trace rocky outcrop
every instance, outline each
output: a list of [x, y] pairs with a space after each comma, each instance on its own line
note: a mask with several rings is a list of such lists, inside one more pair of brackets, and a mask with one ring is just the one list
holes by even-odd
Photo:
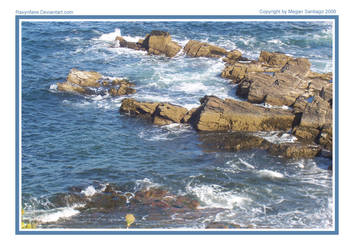
[[61, 83], [57, 83], [57, 87], [58, 91], [81, 94], [86, 95], [90, 95], [99, 94], [104, 95], [108, 92], [112, 96], [116, 96], [132, 94], [137, 91], [131, 87], [136, 85], [124, 79], [113, 79], [105, 77], [99, 73], [92, 71], [81, 71], [76, 69], [72, 69], [68, 74], [66, 82]]
[[191, 117], [190, 122], [194, 128], [200, 131], [266, 131], [279, 130], [286, 131], [291, 128], [295, 116], [290, 111], [279, 109], [271, 109], [258, 106], [245, 102], [228, 99], [223, 100], [213, 96], [207, 96], [201, 99], [201, 105]]
[[241, 132], [237, 131], [235, 132], [218, 132], [200, 133], [199, 137], [202, 143], [202, 147], [208, 151], [231, 151], [233, 152], [242, 150], [261, 149], [266, 150], [270, 153], [274, 155], [281, 156], [287, 158], [312, 158], [320, 154], [321, 150], [321, 146], [303, 141], [288, 143], [273, 143], [265, 139], [254, 133], [246, 132]]
[[258, 61], [254, 61], [246, 63], [237, 62], [232, 64], [228, 64], [220, 76], [231, 79], [235, 82], [239, 84], [237, 88], [236, 94], [244, 98], [253, 103], [264, 103], [279, 106], [290, 106], [297, 105], [296, 109], [300, 108], [298, 100], [307, 99], [316, 95], [319, 95], [332, 104], [332, 91], [331, 74], [323, 74], [315, 73], [310, 71], [310, 62], [304, 58], [293, 58], [284, 54], [278, 53], [273, 53], [262, 51], [259, 57]]
[[195, 57], [214, 57], [218, 58], [227, 55], [227, 51], [223, 48], [213, 45], [206, 43], [193, 40], [191, 40], [185, 45], [184, 50], [184, 51], [188, 56]]
[[332, 110], [329, 102], [323, 99], [319, 96], [315, 96], [311, 102], [307, 103], [303, 112], [301, 116], [301, 120], [298, 126], [294, 130], [294, 134], [298, 137], [305, 139], [314, 140], [318, 140], [327, 146], [331, 148], [331, 145], [327, 142], [332, 140]]
[[182, 48], [178, 43], [171, 40], [171, 36], [168, 32], [160, 31], [152, 31], [151, 33], [146, 36], [143, 42], [143, 47], [147, 50], [149, 54], [153, 54], [158, 55], [163, 54], [167, 56], [168, 57], [174, 57], [181, 49]]
[[175, 123], [181, 123], [188, 111], [186, 108], [180, 106], [174, 105], [167, 103], [140, 102], [135, 100], [136, 99], [128, 98], [123, 100], [120, 108], [120, 112], [134, 116], [142, 117], [142, 118], [150, 120], [157, 125], [165, 125]]
[[146, 50], [149, 54], [160, 55], [164, 55], [168, 57], [172, 57], [176, 56], [182, 47], [176, 42], [171, 40], [171, 36], [168, 32], [155, 30], [146, 35], [145, 39], [140, 39], [137, 43], [133, 42], [127, 42], [123, 37], [119, 36], [114, 39], [119, 42], [119, 46], [137, 50]]

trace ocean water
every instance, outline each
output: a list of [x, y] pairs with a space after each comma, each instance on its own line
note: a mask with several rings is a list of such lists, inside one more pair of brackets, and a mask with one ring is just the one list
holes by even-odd
[[[229, 50], [238, 49], [249, 59], [257, 59], [261, 50], [280, 51], [295, 57], [306, 57], [310, 59], [313, 72], [332, 72], [332, 24], [328, 22], [150, 22], [143, 21], [127, 22], [83, 21], [67, 22], [38, 22], [24, 21], [21, 26], [22, 69], [21, 144], [21, 204], [25, 211], [24, 220], [38, 221], [38, 228], [125, 228], [124, 217], [127, 211], [116, 210], [107, 214], [78, 209], [84, 204], [54, 203], [53, 199], [61, 194], [68, 195], [74, 187], [80, 188], [80, 195], [87, 197], [102, 192], [107, 185], [117, 185], [122, 192], [134, 193], [145, 188], [158, 187], [167, 190], [173, 195], [186, 195], [201, 202], [198, 210], [185, 213], [173, 213], [145, 208], [132, 211], [136, 217], [135, 228], [183, 228], [202, 229], [212, 222], [234, 223], [246, 227], [280, 229], [331, 229], [333, 225], [332, 173], [327, 170], [332, 161], [324, 158], [289, 160], [268, 154], [261, 150], [254, 150], [238, 152], [212, 152], [203, 148], [197, 132], [186, 125], [155, 126], [146, 121], [122, 115], [118, 112], [123, 97], [110, 97], [106, 95], [84, 96], [58, 92], [55, 83], [65, 81], [70, 69], [91, 70], [99, 72], [106, 76], [127, 78], [136, 84], [137, 93], [131, 96], [136, 99], [147, 101], [161, 101], [181, 105], [189, 109], [199, 105], [199, 99], [205, 95], [215, 95], [221, 98], [238, 98], [235, 94], [235, 86], [219, 76], [225, 65], [221, 59], [203, 58], [189, 58], [182, 52], [172, 59], [161, 56], [150, 56], [145, 52], [113, 47], [115, 36], [121, 35], [130, 41], [136, 41], [152, 30], [169, 31], [173, 39], [183, 46], [191, 39], [213, 43]], [[297, 138], [282, 138], [273, 132], [261, 136], [279, 143], [293, 141]]]

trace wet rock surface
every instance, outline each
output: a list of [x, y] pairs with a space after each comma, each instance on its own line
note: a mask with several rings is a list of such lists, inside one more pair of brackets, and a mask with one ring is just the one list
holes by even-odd
[[[201, 42], [195, 40], [190, 40], [186, 45], [185, 44], [184, 51], [188, 56], [195, 57], [213, 57], [218, 58], [227, 55], [227, 53], [226, 49], [213, 45], [207, 43]], [[230, 59], [231, 58], [237, 58], [241, 56], [234, 52], [233, 54], [229, 54]]]
[[155, 30], [150, 33], [146, 35], [144, 39], [137, 42], [127, 42], [124, 38], [120, 36], [116, 37], [115, 41], [119, 41], [119, 46], [122, 47], [138, 50], [143, 50], [148, 52], [148, 54], [160, 55], [164, 55], [168, 57], [172, 57], [176, 56], [182, 47], [176, 42], [172, 40], [171, 36], [168, 32]]
[[289, 111], [280, 109], [271, 109], [259, 106], [257, 106], [247, 102], [239, 101], [228, 99], [223, 100], [213, 96], [207, 96], [201, 99], [201, 105], [193, 115], [190, 122], [194, 128], [200, 131], [264, 131], [281, 130], [285, 131], [291, 128], [295, 116]]
[[154, 124], [159, 125], [165, 125], [175, 123], [182, 123], [183, 119], [188, 111], [186, 108], [180, 106], [167, 103], [147, 102], [141, 102], [134, 100], [136, 99], [128, 98], [123, 100], [120, 108], [120, 112], [123, 113], [128, 114], [132, 116], [137, 116], [146, 119], [151, 120]]
[[125, 79], [111, 78], [105, 77], [98, 72], [90, 71], [82, 71], [75, 69], [71, 69], [67, 77], [66, 82], [61, 83], [57, 83], [57, 87], [58, 91], [88, 95], [98, 94], [103, 95], [108, 94], [112, 96], [118, 96], [132, 94], [136, 93], [136, 89], [131, 88], [136, 85]]

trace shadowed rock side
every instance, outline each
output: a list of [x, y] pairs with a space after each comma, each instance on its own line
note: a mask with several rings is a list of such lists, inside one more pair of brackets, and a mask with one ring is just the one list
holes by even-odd
[[218, 132], [200, 133], [199, 137], [202, 143], [203, 148], [209, 151], [231, 151], [233, 152], [242, 150], [259, 149], [266, 150], [270, 153], [274, 155], [281, 156], [287, 158], [312, 158], [320, 154], [321, 150], [320, 146], [310, 142], [301, 141], [292, 143], [274, 143], [270, 142], [265, 139], [260, 137], [253, 133], [247, 132], [241, 132], [238, 131], [234, 132]]
[[135, 89], [131, 88], [134, 84], [124, 79], [112, 79], [105, 77], [99, 73], [92, 71], [82, 71], [75, 69], [71, 69], [67, 77], [66, 82], [61, 83], [57, 83], [57, 89], [64, 92], [75, 93], [86, 95], [100, 94], [104, 96], [107, 92], [112, 96], [118, 96], [137, 93]]
[[[148, 120], [157, 125], [164, 125], [174, 123], [188, 123], [198, 131], [200, 131], [200, 138], [205, 148], [209, 150], [221, 150], [232, 151], [247, 150], [257, 148], [263, 149], [274, 155], [280, 155], [287, 158], [309, 158], [314, 157], [322, 153], [324, 149], [331, 152], [331, 144], [332, 134], [330, 130], [329, 114], [324, 113], [324, 118], [316, 121], [315, 119], [309, 124], [306, 117], [312, 115], [311, 111], [316, 102], [305, 109], [310, 113], [305, 115], [305, 119], [301, 124], [301, 115], [296, 114], [292, 111], [275, 108], [267, 108], [246, 102], [239, 101], [228, 99], [223, 100], [213, 96], [205, 96], [201, 101], [201, 105], [197, 108], [188, 110], [183, 107], [166, 103], [142, 102], [137, 101], [131, 98], [127, 98], [122, 101], [120, 112]], [[286, 143], [272, 143], [252, 133], [259, 131], [282, 131], [287, 134], [291, 130], [300, 139], [298, 142]], [[303, 130], [305, 134], [314, 131], [309, 137], [298, 135]], [[327, 153], [327, 157], [331, 157], [331, 153]]]
[[140, 39], [137, 43], [131, 42], [126, 41], [123, 37], [119, 36], [114, 39], [119, 42], [119, 46], [137, 50], [146, 50], [149, 54], [160, 55], [164, 55], [168, 57], [173, 57], [180, 51], [182, 47], [176, 42], [171, 40], [171, 36], [168, 32], [160, 31], [152, 31], [151, 33], [146, 35], [145, 39]]

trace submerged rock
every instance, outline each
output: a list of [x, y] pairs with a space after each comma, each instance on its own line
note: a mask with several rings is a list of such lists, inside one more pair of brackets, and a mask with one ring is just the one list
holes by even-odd
[[184, 50], [184, 51], [188, 56], [195, 57], [214, 57], [218, 58], [226, 55], [227, 51], [223, 48], [213, 45], [206, 43], [193, 40], [191, 40], [185, 45]]

